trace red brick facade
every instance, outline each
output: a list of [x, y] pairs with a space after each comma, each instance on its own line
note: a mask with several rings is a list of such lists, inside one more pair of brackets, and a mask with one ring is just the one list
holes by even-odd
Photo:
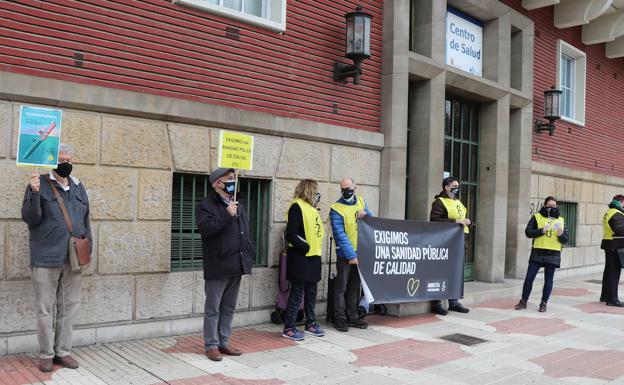
[[[375, 131], [380, 129], [382, 1], [316, 0], [287, 1], [286, 33], [281, 34], [206, 12], [177, 5], [168, 0], [80, 0], [18, 0], [0, 2], [0, 70], [184, 99]], [[355, 9], [355, 5], [362, 5], [373, 17], [371, 46], [373, 57], [362, 64], [364, 73], [360, 84], [356, 86], [333, 82], [333, 61], [350, 62], [344, 58], [344, 14]]]
[[584, 127], [561, 121], [556, 122], [557, 129], [552, 137], [545, 133], [534, 135], [532, 148], [534, 160], [578, 169], [624, 177], [624, 152], [619, 147], [619, 143], [624, 133], [624, 59], [609, 59], [605, 57], [605, 44], [585, 45], [581, 41], [582, 26], [558, 30], [553, 24], [554, 6], [527, 11], [522, 8], [520, 0], [506, 0], [505, 2], [530, 17], [535, 22], [534, 109], [534, 118], [539, 119], [543, 116], [543, 91], [556, 84], [557, 74], [557, 38], [562, 40], [585, 52], [587, 57], [585, 121]]

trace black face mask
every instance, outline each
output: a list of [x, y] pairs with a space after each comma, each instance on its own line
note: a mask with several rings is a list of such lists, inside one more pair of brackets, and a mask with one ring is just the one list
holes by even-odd
[[65, 162], [57, 165], [57, 167], [54, 171], [61, 177], [63, 178], [67, 178], [71, 173], [73, 167], [71, 163]]
[[342, 194], [342, 198], [348, 201], [354, 196], [354, 190], [345, 188], [346, 189], [341, 189]]
[[460, 189], [458, 188], [453, 188], [449, 191], [456, 197], [460, 196], [459, 195]]
[[558, 218], [560, 215], [559, 209], [555, 207], [556, 208], [552, 208], [543, 206], [540, 210], [540, 214], [545, 217], [552, 218]]

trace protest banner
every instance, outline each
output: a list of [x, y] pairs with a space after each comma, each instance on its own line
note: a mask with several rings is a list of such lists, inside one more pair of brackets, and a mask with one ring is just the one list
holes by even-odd
[[60, 144], [62, 115], [62, 110], [25, 106], [20, 107], [18, 141], [16, 161], [18, 166], [29, 166], [51, 168], [56, 168], [58, 163], [58, 153]]
[[358, 265], [367, 301], [377, 303], [393, 303], [452, 298], [461, 298], [463, 294], [464, 237], [463, 227], [453, 223], [423, 222], [366, 217], [358, 221]]

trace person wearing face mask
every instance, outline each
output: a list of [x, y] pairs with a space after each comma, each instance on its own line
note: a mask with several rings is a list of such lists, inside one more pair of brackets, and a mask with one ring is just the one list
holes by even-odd
[[540, 268], [544, 267], [544, 284], [541, 301], [539, 307], [539, 312], [547, 312], [547, 305], [553, 286], [554, 270], [560, 266], [562, 244], [568, 243], [568, 235], [564, 219], [560, 214], [557, 206], [557, 202], [554, 197], [550, 196], [545, 199], [544, 204], [538, 213], [532, 216], [527, 225], [525, 232], [526, 236], [533, 239], [531, 252], [529, 260], [529, 264], [523, 287], [522, 297], [515, 307], [516, 310], [522, 310], [527, 308], [527, 304], [532, 288], [534, 280]]
[[[453, 177], [448, 177], [443, 179], [442, 185], [443, 191], [434, 197], [430, 214], [430, 221], [435, 222], [454, 222], [463, 226], [465, 237], [469, 237], [469, 227], [472, 223], [470, 219], [466, 218], [467, 212], [466, 208], [459, 199], [459, 182], [457, 178]], [[458, 299], [449, 299], [449, 303], [448, 310], [463, 313], [468, 313], [469, 309], [461, 304]], [[440, 300], [435, 300], [431, 302], [431, 312], [440, 315], [447, 315], [448, 311], [444, 309]]]
[[624, 217], [624, 195], [615, 195], [608, 206], [609, 208], [603, 217], [603, 229], [604, 233], [601, 247], [605, 252], [605, 266], [603, 274], [601, 295], [599, 300], [608, 306], [624, 307], [624, 302], [619, 301], [618, 290], [618, 286], [622, 267], [616, 250], [624, 248]]
[[[310, 179], [304, 179], [298, 183], [295, 189], [293, 199], [287, 211], [286, 217], [287, 223], [286, 227], [287, 257], [286, 276], [291, 285], [287, 306], [282, 337], [298, 341], [305, 339], [304, 333], [319, 337], [324, 336], [325, 332], [316, 322], [315, 310], [318, 282], [321, 278], [321, 259], [324, 228], [319, 211], [320, 195], [317, 182]], [[295, 324], [298, 310], [303, 297], [304, 303], [304, 311], [306, 319], [304, 332], [297, 329]]]
[[39, 349], [39, 368], [43, 373], [52, 371], [54, 362], [68, 369], [77, 369], [80, 364], [71, 356], [73, 324], [77, 316], [81, 301], [81, 272], [72, 272], [69, 262], [68, 245], [70, 234], [53, 189], [57, 190], [66, 208], [73, 230], [72, 236], [88, 239], [92, 247], [92, 239], [89, 216], [89, 202], [85, 188], [78, 178], [70, 175], [72, 171], [72, 146], [62, 143], [59, 152], [57, 168], [44, 175], [33, 174], [24, 196], [21, 212], [22, 219], [28, 226], [30, 237], [29, 241], [31, 274], [34, 291]]
[[336, 242], [336, 268], [337, 272], [335, 284], [334, 299], [334, 326], [338, 331], [345, 332], [349, 330], [349, 326], [366, 330], [368, 324], [359, 318], [357, 310], [360, 294], [360, 279], [358, 270], [357, 247], [357, 220], [367, 216], [372, 216], [364, 200], [360, 195], [356, 195], [356, 185], [353, 178], [345, 178], [340, 182], [341, 196], [331, 207], [330, 214], [333, 236]]
[[205, 198], [197, 204], [196, 213], [198, 227], [202, 240], [203, 264], [205, 287], [204, 323], [203, 330], [206, 356], [213, 361], [222, 361], [222, 355], [237, 356], [243, 353], [230, 345], [229, 340], [242, 275], [251, 274], [251, 269], [255, 254], [255, 246], [251, 234], [247, 212], [234, 198], [236, 186], [235, 169], [217, 168], [210, 174], [209, 179], [212, 189]]

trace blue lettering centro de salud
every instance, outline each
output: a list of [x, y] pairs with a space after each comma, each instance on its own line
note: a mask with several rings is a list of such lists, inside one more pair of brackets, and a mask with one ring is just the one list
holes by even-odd
[[[479, 60], [481, 59], [481, 50], [473, 48], [469, 43], [457, 41], [454, 37], [449, 43], [451, 49], [460, 52], [465, 55], [472, 57]], [[464, 40], [471, 43], [475, 43], [476, 39], [475, 35], [465, 28], [460, 28], [454, 23], [450, 23], [450, 30], [451, 34], [455, 35]]]

